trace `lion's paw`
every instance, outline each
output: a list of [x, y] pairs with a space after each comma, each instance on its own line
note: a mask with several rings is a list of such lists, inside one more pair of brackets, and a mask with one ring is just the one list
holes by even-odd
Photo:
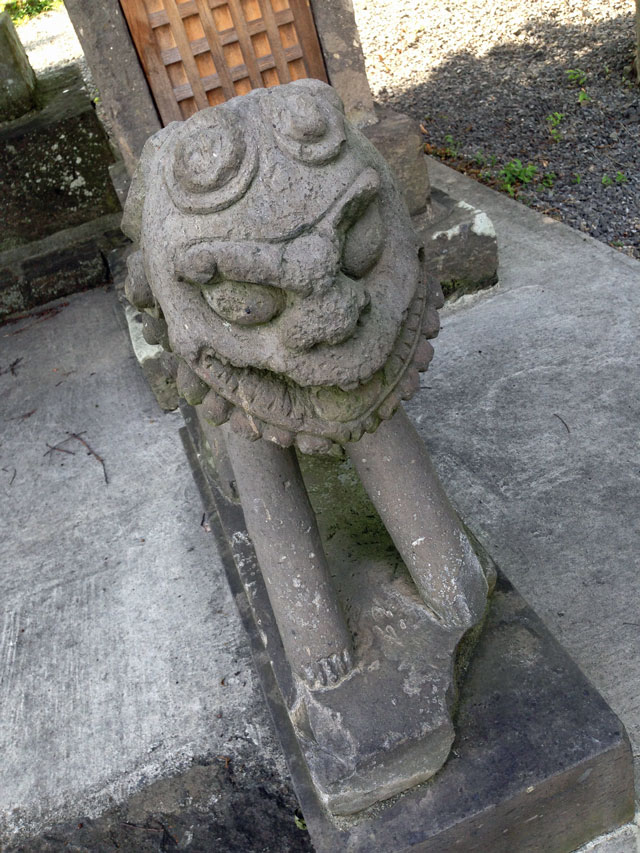
[[340, 652], [318, 660], [314, 664], [310, 664], [303, 667], [303, 676], [308, 687], [312, 688], [331, 687], [336, 685], [353, 669], [353, 662], [351, 650], [345, 648]]

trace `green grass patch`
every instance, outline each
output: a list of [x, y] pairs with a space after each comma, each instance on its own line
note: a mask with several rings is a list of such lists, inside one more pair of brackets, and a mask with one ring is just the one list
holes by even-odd
[[4, 11], [8, 12], [14, 23], [20, 23], [30, 19], [43, 12], [62, 7], [63, 3], [62, 0], [0, 0], [0, 12]]

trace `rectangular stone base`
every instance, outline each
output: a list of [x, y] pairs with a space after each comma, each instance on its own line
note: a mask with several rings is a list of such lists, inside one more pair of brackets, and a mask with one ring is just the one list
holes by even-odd
[[335, 818], [324, 808], [314, 788], [286, 709], [294, 687], [250, 540], [237, 532], [245, 530], [241, 506], [232, 499], [233, 483], [222, 459], [216, 475], [211, 465], [211, 449], [203, 443], [193, 410], [184, 410], [188, 429], [181, 432], [207, 512], [215, 525], [230, 582], [252, 646], [255, 662], [315, 849], [320, 853], [339, 850], [351, 853], [450, 853], [454, 851], [490, 853], [568, 853], [587, 841], [628, 821], [633, 815], [633, 777], [630, 745], [621, 723], [503, 575], [499, 576], [489, 615], [460, 688], [455, 741], [450, 758], [434, 778], [401, 795], [348, 818]]

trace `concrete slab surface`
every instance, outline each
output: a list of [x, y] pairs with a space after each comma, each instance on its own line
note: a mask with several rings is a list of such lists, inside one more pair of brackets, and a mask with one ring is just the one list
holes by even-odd
[[[432, 161], [429, 168], [433, 185], [486, 211], [497, 229], [501, 280], [495, 288], [460, 300], [444, 309], [434, 361], [423, 378], [421, 392], [408, 404], [455, 505], [494, 558], [610, 704], [626, 726], [634, 750], [637, 791], [640, 774], [640, 336], [640, 263]], [[638, 849], [636, 834], [627, 850]]]
[[[295, 806], [253, 673], [246, 641], [221, 573], [214, 542], [201, 525], [202, 511], [178, 437], [179, 415], [162, 415], [136, 366], [113, 294], [100, 290], [70, 298], [60, 313], [33, 317], [0, 329], [0, 755], [0, 850], [61, 850], [73, 838], [77, 850], [115, 849], [78, 837], [78, 814], [98, 824], [101, 814], [114, 815], [106, 829], [125, 850], [308, 850], [303, 833], [287, 836]], [[458, 509], [506, 573], [622, 719], [631, 737], [637, 764], [640, 751], [640, 346], [640, 264], [433, 162], [432, 184], [489, 213], [498, 234], [501, 264], [499, 286], [446, 307], [434, 361], [409, 407]], [[191, 779], [200, 766], [211, 772], [198, 795], [200, 822], [179, 819], [189, 797], [169, 781]], [[597, 853], [630, 853], [639, 849], [637, 826], [590, 846]], [[136, 835], [150, 810], [176, 817], [170, 843], [148, 823], [144, 843]], [[99, 461], [70, 432], [78, 433], [105, 462], [108, 484]], [[12, 843], [23, 834], [41, 833], [37, 842]], [[260, 815], [250, 809], [262, 797]]]
[[622, 718], [633, 743], [637, 762], [640, 750], [640, 263], [466, 178], [434, 161], [430, 165], [433, 184], [487, 211], [499, 236], [500, 282], [494, 289], [453, 302], [444, 312], [433, 364], [422, 378], [422, 390], [408, 406], [428, 444], [453, 501], [494, 558]]
[[[287, 792], [267, 714], [254, 678], [249, 651], [217, 554], [179, 438], [180, 414], [162, 414], [135, 361], [115, 293], [101, 290], [71, 297], [52, 311], [0, 328], [0, 516], [2, 520], [0, 587], [0, 851], [20, 836], [78, 816], [94, 817], [157, 781], [190, 769], [195, 758], [204, 767], [213, 762], [225, 778], [212, 780], [206, 797], [211, 827], [231, 773], [242, 776], [238, 761], [270, 791], [272, 812], [284, 809], [292, 829], [295, 800], [285, 806]], [[24, 850], [63, 849], [65, 835], [47, 848], [42, 838]], [[253, 836], [255, 813], [245, 804], [242, 808]], [[224, 849], [246, 849], [246, 839]], [[142, 822], [130, 814], [117, 822]], [[145, 849], [129, 837], [130, 850]], [[98, 850], [96, 839], [84, 849]]]

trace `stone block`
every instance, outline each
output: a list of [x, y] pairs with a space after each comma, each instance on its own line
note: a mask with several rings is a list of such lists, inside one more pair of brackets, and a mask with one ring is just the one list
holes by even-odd
[[39, 305], [72, 293], [104, 284], [109, 280], [105, 259], [95, 243], [90, 242], [76, 246], [63, 248], [42, 256], [27, 260], [23, 265], [23, 272], [29, 283], [32, 304]]
[[70, 78], [68, 73], [58, 77], [58, 89], [47, 94], [48, 102], [42, 110], [6, 125], [0, 131], [0, 219], [3, 223], [0, 251], [17, 247], [119, 210], [120, 206], [107, 169], [114, 160], [106, 135], [79, 75], [76, 71]]
[[[311, 783], [303, 754], [286, 710], [291, 677], [239, 505], [225, 496], [208, 464], [194, 411], [186, 408], [183, 439], [209, 518], [219, 521], [228, 578], [246, 628], [265, 695], [287, 759], [298, 798], [317, 853], [344, 850], [353, 853], [446, 853], [458, 849], [470, 853], [539, 853], [569, 853], [596, 836], [611, 831], [632, 818], [634, 805], [632, 758], [629, 742], [621, 723], [506, 578], [499, 575], [489, 613], [471, 657], [462, 652], [458, 661], [457, 732], [450, 758], [434, 778], [380, 805], [347, 817], [332, 816]], [[338, 566], [348, 584], [354, 560], [379, 559], [384, 553], [364, 528], [356, 532], [349, 521], [333, 529], [325, 546], [329, 555], [336, 539], [351, 542], [347, 565]], [[368, 700], [381, 707], [390, 695], [383, 691]], [[337, 496], [322, 499], [327, 506], [340, 506]]]
[[424, 153], [424, 143], [418, 125], [408, 116], [385, 107], [376, 106], [377, 123], [364, 127], [363, 132], [380, 152], [391, 167], [411, 215], [423, 213], [427, 210], [430, 200], [430, 186], [426, 159]]
[[0, 15], [0, 122], [10, 121], [19, 117], [35, 108], [36, 77], [29, 63], [26, 53], [8, 13], [3, 11]]
[[161, 345], [147, 343], [143, 335], [143, 314], [129, 304], [125, 303], [125, 316], [132, 345], [135, 355], [157, 401], [161, 408], [166, 411], [172, 411], [178, 407], [179, 397], [176, 385], [177, 359], [173, 354], [165, 351]]
[[352, 123], [361, 129], [376, 122], [373, 99], [366, 73], [363, 53], [351, 0], [311, 0], [311, 6], [325, 62], [329, 82], [337, 91], [344, 104], [347, 117]]
[[127, 241], [119, 228], [120, 214], [110, 214], [88, 223], [71, 228], [26, 245], [0, 253], [0, 318], [18, 312], [28, 310], [56, 298], [108, 283], [112, 277], [105, 259], [109, 253]]
[[498, 246], [494, 227], [487, 214], [463, 201], [457, 201], [442, 191], [432, 189], [432, 211], [413, 217], [413, 224], [422, 241], [429, 269], [439, 280], [446, 297], [457, 297], [495, 284], [498, 279]]

